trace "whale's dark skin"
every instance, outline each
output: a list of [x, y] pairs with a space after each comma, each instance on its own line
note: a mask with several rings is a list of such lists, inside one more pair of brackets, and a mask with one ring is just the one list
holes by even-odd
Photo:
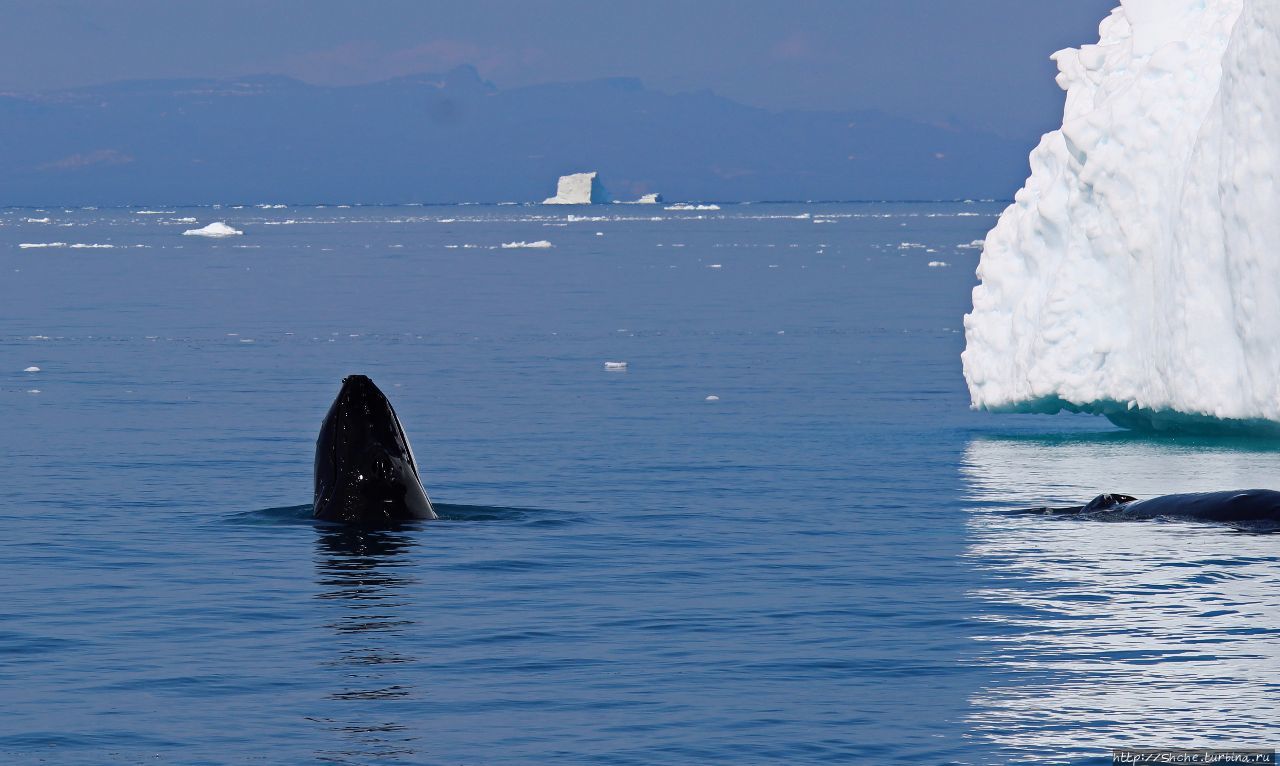
[[1037, 509], [1052, 514], [1083, 515], [1131, 519], [1173, 518], [1222, 523], [1265, 522], [1280, 524], [1280, 492], [1263, 489], [1225, 491], [1166, 495], [1142, 500], [1123, 494], [1102, 494], [1083, 506]]
[[366, 526], [387, 526], [402, 522], [437, 518], [420, 478], [417, 465], [399, 420], [387, 398], [367, 376], [352, 375], [344, 378], [342, 388], [324, 420], [316, 445], [315, 468], [314, 517], [319, 520]]

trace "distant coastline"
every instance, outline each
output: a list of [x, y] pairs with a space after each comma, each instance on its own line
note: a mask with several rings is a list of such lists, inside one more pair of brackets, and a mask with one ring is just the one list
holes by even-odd
[[442, 74], [409, 76], [363, 86], [320, 87], [276, 75], [219, 80], [158, 80], [126, 82], [47, 93], [0, 95], [0, 206], [45, 205], [227, 204], [231, 200], [267, 200], [298, 204], [315, 200], [361, 200], [369, 204], [455, 204], [469, 200], [536, 202], [552, 193], [556, 177], [588, 167], [600, 171], [615, 199], [635, 199], [660, 190], [666, 200], [728, 201], [778, 199], [864, 200], [978, 199], [1007, 195], [1025, 176], [1034, 136], [1020, 142], [961, 127], [930, 125], [876, 112], [775, 111], [743, 105], [706, 91], [674, 94], [653, 90], [630, 78], [500, 89], [482, 79], [469, 66]]

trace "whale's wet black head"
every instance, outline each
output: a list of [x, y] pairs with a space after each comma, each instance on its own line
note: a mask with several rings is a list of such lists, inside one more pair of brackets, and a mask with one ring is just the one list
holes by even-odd
[[418, 468], [407, 438], [389, 401], [373, 382], [365, 375], [351, 375], [346, 378], [322, 425], [316, 448], [314, 514], [317, 519], [355, 524], [382, 525], [416, 519], [437, 518], [419, 478]]
[[1117, 493], [1106, 493], [1097, 496], [1087, 504], [1081, 508], [1081, 512], [1088, 513], [1099, 511], [1116, 510], [1122, 508], [1129, 503], [1134, 502], [1136, 498], [1128, 495]]

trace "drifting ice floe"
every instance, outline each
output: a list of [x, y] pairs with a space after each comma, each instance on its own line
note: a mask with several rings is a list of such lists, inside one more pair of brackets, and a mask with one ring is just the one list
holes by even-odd
[[23, 371], [27, 373], [33, 373], [40, 372], [41, 368], [37, 366], [27, 366]]
[[52, 242], [50, 243], [19, 243], [19, 249], [55, 248], [59, 248], [68, 247], [68, 243], [62, 242]]
[[552, 243], [546, 240], [528, 241], [516, 241], [501, 244], [501, 249], [544, 249], [553, 247]]
[[604, 364], [604, 369], [608, 371], [625, 371], [628, 367], [628, 363], [624, 361], [606, 361]]
[[721, 210], [720, 206], [713, 204], [701, 204], [677, 203], [664, 208], [665, 210], [674, 211], [692, 211], [696, 210], [705, 211], [710, 211]]
[[1063, 409], [1103, 414], [1118, 424], [1136, 427], [1271, 425], [1280, 424], [1280, 214], [1280, 91], [1273, 80], [1280, 67], [1280, 5], [1270, 0], [1126, 0], [1101, 24], [1099, 43], [1056, 53], [1060, 85], [1067, 91], [1063, 127], [1044, 136], [1031, 156], [1031, 176], [986, 238], [966, 330], [964, 369], [974, 406], [995, 411], [1053, 412]]
[[243, 234], [243, 232], [235, 229], [223, 222], [216, 222], [208, 224], [204, 227], [196, 229], [190, 229], [183, 232], [184, 236], [199, 236], [213, 238], [220, 238], [234, 236]]
[[661, 194], [657, 193], [653, 193], [649, 194], [646, 194], [635, 200], [631, 201], [620, 201], [616, 204], [660, 204], [663, 200]]
[[598, 178], [598, 174], [594, 171], [563, 176], [559, 178], [556, 195], [545, 199], [542, 204], [559, 204], [580, 205], [605, 203], [609, 201], [608, 196]]

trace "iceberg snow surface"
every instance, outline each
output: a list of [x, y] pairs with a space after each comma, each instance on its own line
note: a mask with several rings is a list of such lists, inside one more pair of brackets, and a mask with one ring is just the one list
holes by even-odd
[[1030, 157], [1031, 175], [984, 242], [971, 313], [965, 317], [964, 372], [975, 408], [1007, 412], [1083, 411], [1105, 415], [1117, 424], [1137, 428], [1246, 429], [1280, 430], [1280, 78], [1280, 3], [1275, 0], [1125, 0], [1101, 25], [1099, 43], [1057, 52], [1058, 82], [1067, 92], [1062, 128], [1045, 135]]
[[207, 225], [205, 227], [186, 230], [182, 233], [186, 236], [199, 236], [211, 238], [221, 238], [233, 236], [242, 235], [243, 231], [237, 230], [223, 222], [215, 222]]
[[543, 205], [557, 204], [580, 205], [605, 203], [609, 201], [607, 193], [598, 178], [598, 173], [593, 171], [562, 176], [558, 180], [556, 196], [543, 200]]

